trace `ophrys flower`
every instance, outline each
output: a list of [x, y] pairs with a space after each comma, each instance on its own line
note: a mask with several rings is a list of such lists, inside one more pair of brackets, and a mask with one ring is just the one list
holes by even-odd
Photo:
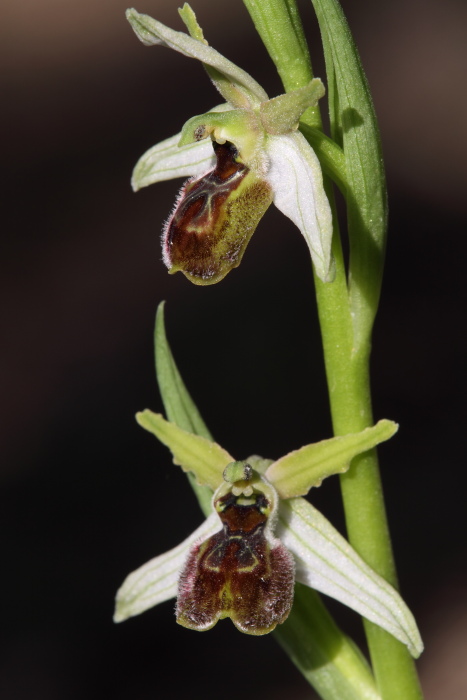
[[212, 512], [198, 529], [176, 548], [153, 559], [128, 576], [118, 592], [115, 617], [117, 622], [138, 614], [177, 595], [177, 619], [180, 624], [199, 630], [210, 629], [220, 618], [228, 616], [241, 631], [256, 635], [267, 633], [286, 618], [292, 602], [293, 568], [296, 580], [337, 599], [385, 629], [407, 645], [413, 655], [418, 656], [423, 648], [414, 619], [399, 594], [367, 565], [321, 513], [302, 497], [313, 486], [319, 485], [324, 477], [346, 470], [352, 458], [392, 436], [398, 427], [390, 421], [384, 420], [360, 433], [334, 438], [303, 447], [274, 462], [254, 456], [239, 462], [217, 444], [181, 429], [161, 416], [148, 410], [137, 415], [137, 421], [171, 449], [175, 463], [194, 474], [199, 484], [207, 485], [214, 491]]
[[324, 95], [324, 87], [319, 79], [312, 80], [308, 86], [271, 99], [252, 77], [208, 45], [190, 7], [186, 4], [180, 14], [191, 35], [174, 31], [157, 21], [132, 9], [127, 11], [127, 18], [138, 37], [147, 45], [164, 45], [202, 62], [213, 82], [226, 101], [205, 114], [191, 118], [179, 134], [156, 145], [145, 153], [135, 167], [132, 182], [135, 190], [159, 181], [181, 176], [192, 176], [182, 189], [172, 214], [165, 225], [162, 240], [164, 261], [171, 272], [181, 271], [195, 284], [211, 284], [220, 280], [233, 268], [239, 265], [246, 247], [263, 214], [272, 202], [296, 224], [306, 239], [317, 274], [324, 281], [331, 281], [334, 273], [331, 255], [332, 215], [324, 189], [320, 164], [313, 150], [298, 129], [300, 116]]

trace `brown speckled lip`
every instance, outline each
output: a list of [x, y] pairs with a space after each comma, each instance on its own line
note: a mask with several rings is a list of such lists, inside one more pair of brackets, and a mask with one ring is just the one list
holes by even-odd
[[198, 630], [210, 629], [221, 618], [230, 617], [237, 628], [246, 633], [257, 635], [266, 634], [287, 618], [293, 601], [294, 565], [292, 556], [278, 540], [271, 545], [265, 535], [270, 503], [263, 494], [257, 494], [249, 505], [239, 505], [236, 497], [229, 493], [215, 504], [224, 528], [202, 543], [192, 548], [180, 577], [177, 604], [177, 621], [184, 626]]
[[238, 161], [238, 151], [232, 143], [213, 144], [216, 156], [216, 168], [197, 180], [188, 181], [182, 189], [174, 212], [166, 226], [163, 239], [164, 259], [171, 272], [181, 271], [195, 283], [206, 284], [218, 281], [240, 263], [244, 250], [262, 215], [272, 201], [272, 194], [268, 184], [259, 180], [244, 164]]

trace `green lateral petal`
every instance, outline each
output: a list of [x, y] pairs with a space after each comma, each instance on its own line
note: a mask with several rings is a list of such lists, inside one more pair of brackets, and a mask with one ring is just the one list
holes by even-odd
[[177, 595], [177, 587], [179, 575], [187, 557], [190, 547], [198, 540], [203, 540], [214, 534], [221, 529], [221, 523], [217, 514], [213, 512], [198, 529], [179, 545], [173, 549], [151, 560], [127, 576], [117, 593], [114, 621], [120, 622], [128, 618], [139, 614], [156, 605]]
[[334, 274], [331, 255], [332, 228], [332, 215], [328, 200], [324, 190], [320, 163], [303, 135], [297, 132], [285, 135], [268, 137], [266, 147], [270, 159], [271, 165], [266, 177], [273, 189], [275, 205], [296, 224], [306, 239], [317, 274], [322, 281], [332, 281]]
[[[246, 108], [251, 107], [249, 96], [245, 92], [235, 85], [218, 70], [204, 63], [204, 67], [208, 75], [218, 90], [227, 101], [236, 108]], [[203, 31], [197, 21], [195, 13], [186, 2], [182, 9], [179, 9], [179, 14], [186, 26], [191, 37], [199, 41], [208, 46], [209, 45], [204, 36]]]
[[388, 420], [381, 420], [374, 426], [357, 433], [336, 437], [305, 446], [281, 458], [275, 462], [267, 469], [265, 476], [275, 487], [280, 497], [284, 499], [306, 495], [311, 487], [320, 485], [323, 479], [331, 475], [347, 471], [353, 458], [359, 454], [373, 448], [380, 443], [385, 441], [392, 437], [398, 429], [398, 424]]
[[174, 464], [180, 465], [184, 471], [195, 473], [198, 484], [208, 486], [214, 491], [223, 481], [223, 472], [228, 463], [234, 461], [233, 457], [216, 443], [210, 441], [203, 437], [184, 431], [175, 424], [167, 421], [162, 416], [147, 409], [142, 412], [136, 414], [137, 422], [144, 428], [153, 434], [172, 451]]
[[371, 569], [359, 556], [323, 515], [301, 497], [282, 502], [280, 507], [277, 534], [285, 546], [296, 556], [296, 580], [338, 600], [381, 627], [405, 644], [414, 657], [418, 657], [424, 648], [414, 618], [397, 591]]
[[189, 144], [178, 148], [181, 133], [159, 143], [148, 150], [139, 160], [134, 169], [131, 182], [134, 191], [163, 180], [167, 180], [179, 177], [200, 176], [215, 166], [215, 158], [211, 141], [207, 140]]
[[126, 13], [127, 18], [139, 39], [147, 46], [156, 45], [163, 45], [175, 50], [190, 58], [194, 58], [213, 68], [219, 72], [224, 80], [234, 85], [244, 97], [245, 101], [241, 106], [256, 105], [268, 99], [267, 95], [258, 83], [247, 73], [227, 59], [214, 49], [201, 41], [193, 38], [182, 32], [178, 32], [171, 29], [147, 15], [140, 14], [134, 9], [129, 9]]
[[271, 99], [266, 102], [261, 104], [260, 109], [261, 120], [265, 129], [268, 133], [277, 135], [287, 133], [297, 128], [299, 120], [302, 115], [308, 107], [316, 106], [319, 99], [324, 96], [325, 92], [324, 86], [319, 78], [315, 78], [306, 86]]

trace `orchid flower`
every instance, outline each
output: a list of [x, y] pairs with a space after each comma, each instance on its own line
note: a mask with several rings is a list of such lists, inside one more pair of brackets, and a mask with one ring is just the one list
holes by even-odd
[[303, 498], [312, 486], [318, 486], [326, 476], [346, 471], [353, 457], [390, 438], [398, 428], [394, 422], [383, 420], [359, 433], [333, 438], [303, 447], [274, 462], [254, 456], [244, 461], [235, 461], [229, 453], [216, 443], [181, 429], [158, 414], [146, 410], [136, 415], [138, 423], [171, 449], [175, 463], [195, 475], [197, 482], [213, 490], [212, 511], [202, 525], [177, 547], [153, 559], [129, 575], [117, 593], [115, 621], [119, 622], [177, 596], [176, 619], [183, 626], [198, 630], [208, 630], [224, 617], [230, 617], [237, 628], [246, 633], [258, 635], [267, 633], [286, 619], [292, 605], [294, 580], [305, 584], [338, 600], [388, 631], [405, 644], [414, 656], [419, 656], [423, 647], [413, 616], [397, 592], [368, 566], [322, 514]]
[[324, 281], [333, 281], [334, 271], [331, 253], [332, 215], [324, 189], [320, 163], [315, 153], [298, 129], [300, 117], [310, 107], [315, 106], [325, 91], [321, 81], [315, 78], [305, 87], [271, 99], [253, 78], [208, 45], [189, 5], [185, 5], [179, 12], [190, 34], [175, 31], [148, 16], [131, 9], [127, 11], [127, 17], [138, 38], [146, 45], [163, 45], [202, 62], [212, 81], [226, 101], [205, 114], [191, 118], [178, 134], [155, 145], [140, 158], [133, 172], [132, 184], [135, 191], [158, 181], [190, 175], [180, 193], [174, 209], [165, 226], [162, 237], [163, 259], [170, 272], [182, 271], [194, 284], [207, 285], [220, 281], [230, 270], [239, 265], [247, 245], [261, 218], [272, 202], [297, 225], [306, 240], [317, 275]]

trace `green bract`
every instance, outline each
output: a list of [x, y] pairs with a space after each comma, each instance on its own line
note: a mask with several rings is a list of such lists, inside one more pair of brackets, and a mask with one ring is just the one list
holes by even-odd
[[318, 276], [324, 281], [332, 281], [334, 273], [331, 255], [332, 215], [323, 186], [321, 169], [317, 156], [302, 134], [297, 131], [300, 117], [307, 108], [314, 106], [325, 93], [320, 79], [314, 79], [305, 87], [271, 99], [253, 78], [208, 45], [190, 7], [186, 4], [180, 13], [191, 35], [172, 30], [155, 20], [132, 9], [127, 11], [127, 18], [140, 40], [147, 45], [163, 45], [202, 62], [213, 82], [227, 103], [189, 120], [178, 135], [162, 142], [146, 152], [135, 166], [132, 183], [135, 190], [162, 180], [187, 175], [198, 179], [187, 182], [181, 192], [175, 209], [165, 226], [163, 236], [163, 258], [170, 272], [182, 271], [193, 283], [206, 285], [219, 281], [232, 269], [239, 265], [246, 247], [261, 217], [272, 202], [298, 226], [305, 238]]

